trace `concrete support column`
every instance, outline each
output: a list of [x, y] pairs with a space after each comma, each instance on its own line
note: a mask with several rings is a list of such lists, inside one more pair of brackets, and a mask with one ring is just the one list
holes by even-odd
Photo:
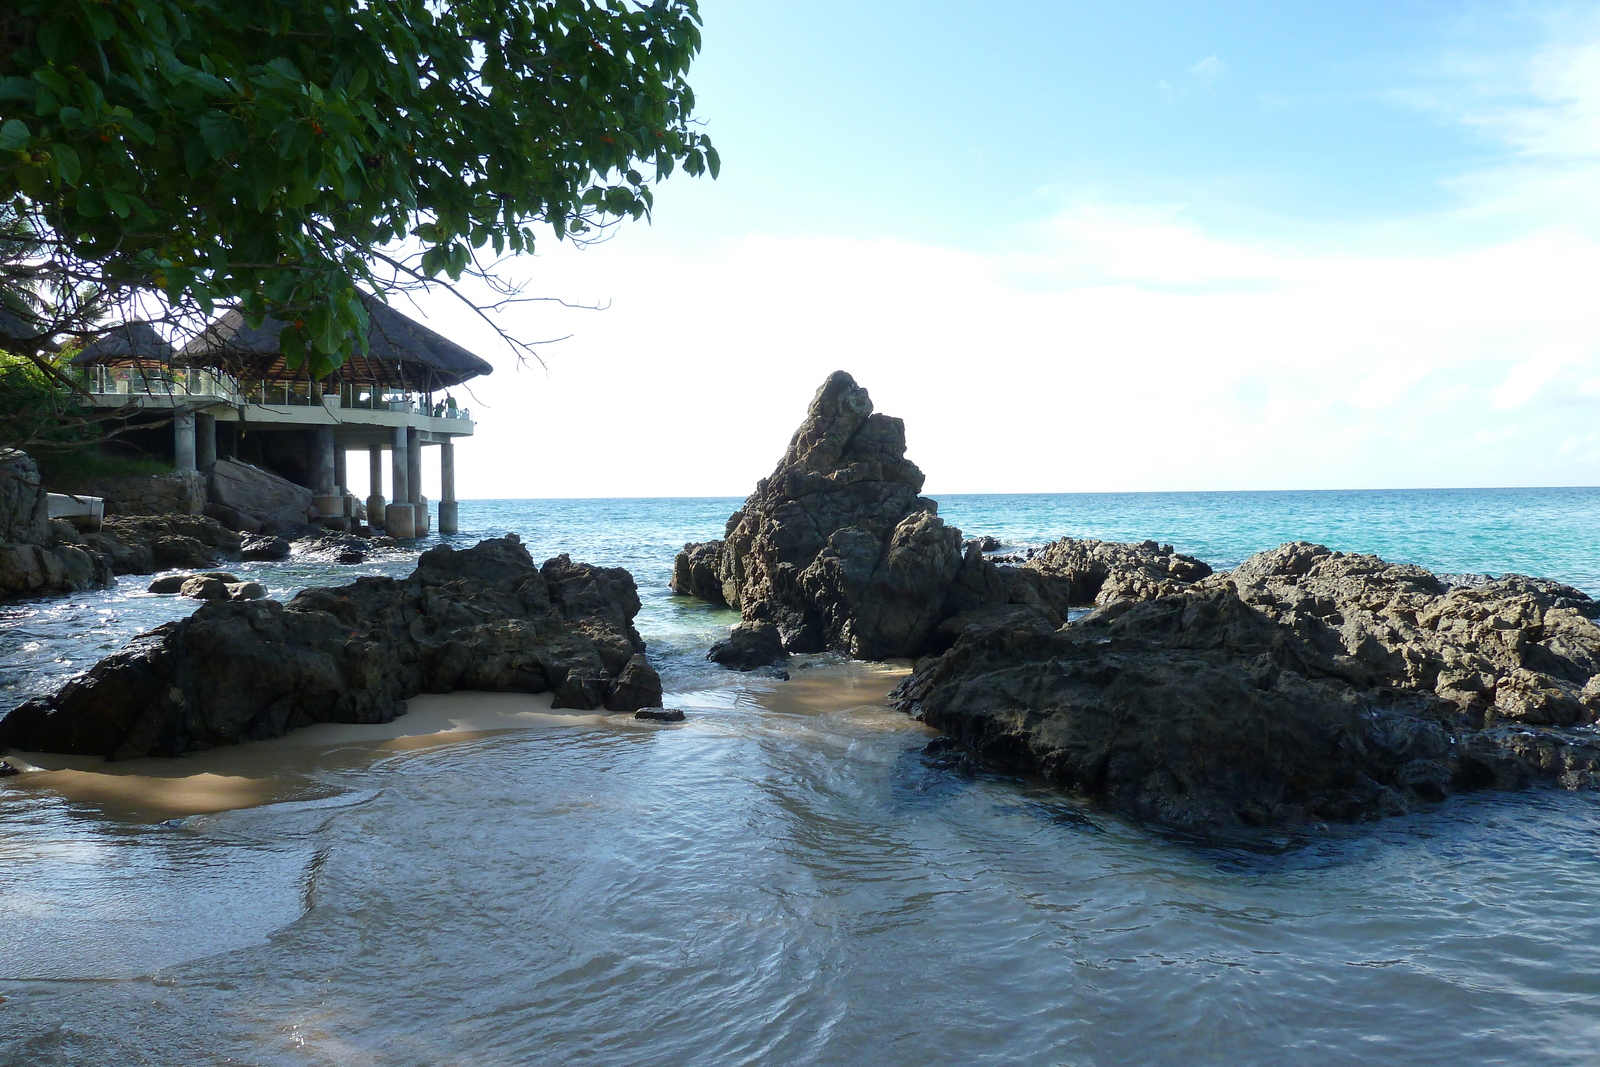
[[387, 507], [385, 513], [386, 532], [389, 536], [397, 538], [411, 538], [415, 536], [415, 511], [409, 498], [410, 486], [408, 434], [406, 427], [395, 427], [393, 433], [393, 442], [391, 450], [391, 476], [393, 500]]
[[180, 472], [193, 471], [197, 469], [196, 460], [196, 421], [194, 415], [180, 415], [173, 420], [174, 436], [174, 468]]
[[383, 483], [383, 450], [381, 446], [373, 445], [369, 447], [369, 473], [370, 489], [366, 504], [369, 525], [382, 526], [385, 519], [385, 499], [382, 491]]
[[407, 431], [408, 472], [408, 500], [414, 505], [414, 517], [413, 524], [414, 536], [426, 536], [429, 527], [427, 505], [422, 493], [422, 451], [421, 430], [410, 427]]
[[342, 514], [353, 522], [355, 518], [356, 500], [349, 490], [348, 483], [347, 452], [336, 440], [334, 454], [335, 482], [342, 506]]
[[336, 449], [335, 430], [333, 426], [317, 426], [311, 432], [313, 489], [314, 493], [313, 504], [323, 518], [342, 517], [344, 513], [342, 494], [338, 492], [336, 480]]
[[208, 473], [214, 468], [217, 458], [217, 425], [215, 415], [199, 414], [195, 418], [195, 431], [196, 465], [201, 472]]
[[455, 534], [459, 530], [455, 480], [454, 447], [451, 441], [447, 440], [440, 445], [441, 489], [441, 499], [438, 506], [438, 528], [440, 534]]

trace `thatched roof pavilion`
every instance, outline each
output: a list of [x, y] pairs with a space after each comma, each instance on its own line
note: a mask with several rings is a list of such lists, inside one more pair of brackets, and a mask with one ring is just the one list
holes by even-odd
[[164, 365], [170, 362], [175, 353], [174, 347], [147, 322], [133, 321], [114, 326], [88, 345], [70, 360], [74, 365], [148, 363]]
[[[426, 393], [455, 385], [492, 372], [492, 366], [459, 345], [369, 295], [363, 295], [370, 319], [367, 354], [353, 353], [331, 377], [340, 381], [372, 383]], [[288, 381], [304, 379], [305, 371], [289, 369], [279, 349], [278, 337], [286, 324], [269, 318], [258, 328], [250, 328], [239, 311], [229, 310], [176, 354], [175, 362], [186, 365], [220, 368], [243, 380]]]

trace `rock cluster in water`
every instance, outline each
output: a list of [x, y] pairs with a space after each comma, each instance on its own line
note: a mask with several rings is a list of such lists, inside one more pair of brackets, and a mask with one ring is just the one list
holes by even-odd
[[418, 693], [484, 690], [555, 694], [556, 707], [626, 711], [661, 705], [661, 686], [632, 621], [640, 606], [634, 581], [626, 570], [575, 563], [563, 554], [537, 567], [515, 535], [459, 551], [443, 546], [423, 553], [414, 574], [404, 580], [369, 576], [343, 587], [306, 589], [286, 604], [270, 600], [208, 601], [187, 618], [147, 632], [50, 697], [31, 700], [0, 720], [0, 746], [124, 759], [150, 755], [170, 756], [219, 745], [273, 737], [314, 722], [384, 723], [405, 712], [404, 700]]
[[1043, 615], [1014, 614], [994, 625], [968, 628], [947, 652], [923, 661], [895, 694], [899, 705], [992, 762], [1042, 776], [1142, 818], [1213, 836], [1260, 825], [1282, 826], [1393, 815], [1465, 788], [1518, 788], [1540, 780], [1575, 789], [1600, 787], [1600, 737], [1592, 728], [1600, 708], [1600, 604], [1570, 586], [1517, 576], [1452, 586], [1423, 569], [1295, 542], [1252, 557], [1235, 570], [1163, 591], [1159, 582], [1108, 601], [1085, 619], [1062, 628]]
[[[1575, 789], [1600, 787], [1600, 607], [1578, 589], [1524, 576], [1449, 582], [1422, 569], [1297, 542], [1257, 555], [1226, 575], [1164, 544], [1066, 539], [1018, 554], [985, 556], [999, 544], [963, 541], [921, 494], [923, 475], [907, 458], [901, 421], [875, 413], [865, 391], [840, 371], [823, 384], [777, 468], [729, 519], [724, 540], [684, 546], [674, 565], [673, 590], [737, 608], [743, 619], [710, 655], [732, 669], [750, 670], [794, 652], [834, 650], [859, 658], [924, 657], [895, 695], [899, 705], [990, 762], [1042, 776], [1141, 817], [1201, 833], [1382, 817], [1466, 788], [1516, 788], [1540, 780]], [[1066, 625], [1070, 610], [1089, 607], [1088, 617]]]
[[673, 589], [732, 607], [742, 615], [741, 650], [775, 646], [785, 652], [839, 651], [858, 658], [913, 657], [939, 644], [939, 626], [951, 617], [987, 604], [1007, 602], [1009, 590], [976, 545], [964, 545], [960, 530], [943, 524], [934, 502], [920, 495], [924, 474], [906, 456], [902, 420], [874, 412], [869, 395], [847, 373], [836, 372], [821, 386], [779, 464], [728, 521], [724, 540], [686, 546], [675, 563]]

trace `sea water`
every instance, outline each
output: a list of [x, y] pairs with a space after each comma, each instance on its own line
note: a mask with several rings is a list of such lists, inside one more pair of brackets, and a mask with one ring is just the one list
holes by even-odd
[[[289, 774], [265, 755], [258, 773], [288, 782], [267, 804], [178, 818], [0, 779], [0, 1063], [13, 1064], [1267, 1064], [1586, 1064], [1600, 1061], [1600, 798], [1545, 790], [1459, 797], [1429, 810], [1274, 852], [1213, 849], [1111, 815], [1022, 779], [959, 772], [922, 757], [930, 733], [882, 703], [897, 670], [812, 656], [790, 682], [723, 672], [702, 658], [733, 614], [671, 595], [664, 585], [681, 543], [717, 537], [737, 500], [463, 501], [460, 542], [516, 531], [534, 552], [629, 567], [641, 587], [640, 627], [686, 724], [647, 730], [621, 715], [406, 750], [353, 749]], [[1221, 568], [1284, 540], [1305, 539], [1454, 573], [1539, 573], [1600, 595], [1600, 489], [943, 497], [940, 514], [965, 531], [1021, 547], [1065, 535], [1168, 542]], [[52, 687], [142, 630], [193, 610], [192, 602], [142, 593], [148, 579], [122, 578], [114, 590], [0, 607], [0, 706]], [[278, 595], [367, 573], [407, 574], [416, 557], [404, 551], [352, 568], [302, 558], [236, 568]]]

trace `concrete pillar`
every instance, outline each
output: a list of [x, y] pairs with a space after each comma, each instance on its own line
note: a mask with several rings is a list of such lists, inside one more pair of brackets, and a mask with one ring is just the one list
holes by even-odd
[[428, 531], [428, 516], [426, 503], [422, 493], [422, 452], [421, 431], [415, 428], [409, 428], [407, 432], [408, 474], [408, 501], [412, 503], [415, 509], [413, 527], [415, 536], [425, 536]]
[[384, 524], [385, 499], [382, 492], [383, 480], [383, 450], [381, 446], [373, 445], [369, 447], [369, 470], [370, 492], [366, 502], [366, 506], [369, 524], [380, 526]]
[[196, 421], [194, 415], [180, 415], [174, 419], [174, 466], [177, 471], [183, 472], [196, 470]]
[[440, 534], [456, 534], [459, 530], [455, 480], [454, 447], [451, 441], [447, 440], [440, 445], [441, 489], [441, 499], [438, 506], [438, 529]]
[[335, 428], [331, 426], [317, 426], [312, 431], [312, 452], [313, 504], [323, 517], [342, 517], [344, 513], [342, 494], [338, 491], [336, 479], [336, 451]]
[[396, 538], [411, 538], [415, 536], [415, 510], [409, 497], [410, 487], [408, 433], [406, 427], [395, 427], [393, 433], [393, 445], [391, 449], [391, 473], [393, 502], [388, 505], [385, 512], [386, 534]]
[[217, 425], [215, 416], [208, 414], [197, 414], [195, 424], [196, 467], [202, 472], [208, 473], [214, 468], [217, 458]]
[[336, 488], [341, 500], [341, 514], [354, 522], [356, 513], [356, 500], [348, 490], [347, 451], [335, 440], [334, 463]]

